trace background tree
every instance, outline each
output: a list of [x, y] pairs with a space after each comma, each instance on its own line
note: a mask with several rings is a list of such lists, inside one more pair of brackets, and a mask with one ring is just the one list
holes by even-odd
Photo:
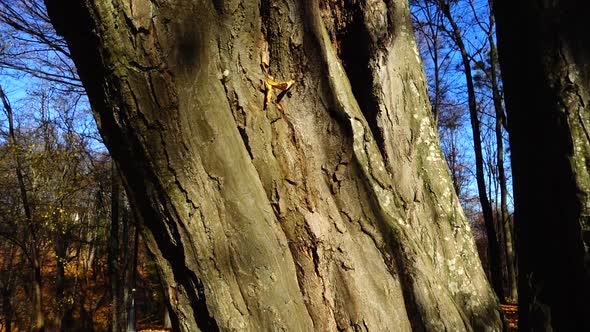
[[3, 74], [11, 74], [17, 77], [28, 75], [45, 81], [51, 82], [61, 89], [72, 93], [85, 94], [74, 67], [66, 44], [62, 37], [57, 36], [52, 26], [42, 1], [38, 0], [0, 0], [0, 22], [2, 23], [0, 47], [0, 68], [8, 69]]
[[[430, 82], [435, 82], [430, 87], [431, 102], [439, 106], [433, 109], [439, 117], [438, 125], [445, 157], [450, 168], [456, 190], [464, 208], [468, 210], [474, 197], [480, 200], [480, 207], [473, 211], [471, 220], [476, 223], [483, 219], [487, 236], [486, 255], [489, 259], [490, 275], [498, 295], [513, 301], [517, 300], [515, 262], [513, 250], [511, 219], [509, 208], [509, 177], [504, 166], [505, 143], [506, 136], [502, 94], [494, 40], [495, 28], [489, 1], [440, 1], [422, 0], [412, 2], [414, 25], [420, 40], [424, 40], [421, 53], [426, 63], [426, 71]], [[470, 188], [477, 188], [477, 193], [473, 194]], [[469, 130], [465, 127], [468, 118]], [[439, 54], [444, 54], [441, 62]]]
[[[488, 330], [499, 329], [496, 301], [483, 274], [469, 228], [456, 197], [438, 146], [406, 1], [343, 3], [322, 1], [252, 2], [227, 1], [221, 2], [79, 2], [65, 8], [57, 1], [46, 1], [55, 27], [65, 36], [93, 106], [103, 138], [123, 176], [129, 197], [148, 231], [144, 234], [164, 279], [174, 327], [179, 330], [219, 329], [307, 329], [328, 330], [355, 328], [378, 330], [393, 326], [403, 330]], [[280, 80], [296, 80], [287, 97], [264, 105], [272, 82], [271, 75]]]
[[[0, 281], [3, 288], [1, 313], [4, 326], [15, 327], [19, 330], [42, 329], [55, 331], [88, 330], [106, 330], [110, 320], [106, 316], [111, 291], [107, 273], [107, 239], [109, 234], [110, 198], [110, 157], [89, 148], [86, 136], [70, 129], [82, 128], [73, 117], [72, 101], [64, 100], [61, 94], [54, 95], [42, 89], [35, 95], [29, 95], [23, 102], [10, 103], [6, 95], [1, 95], [6, 102], [7, 127], [0, 127], [0, 155], [1, 173], [0, 248], [2, 252]], [[120, 261], [121, 288], [124, 293], [125, 283], [131, 284], [132, 259], [124, 259], [125, 246], [135, 248], [138, 242], [129, 239], [134, 229], [128, 206], [123, 199], [121, 205], [120, 222], [129, 235], [121, 234]], [[147, 270], [141, 269], [138, 283], [140, 303], [153, 300], [153, 296], [162, 298], [153, 284], [147, 285], [147, 277], [158, 279]], [[162, 309], [157, 304], [141, 308], [139, 316], [142, 320], [154, 311]], [[25, 213], [23, 196], [30, 210]], [[148, 285], [150, 296], [144, 296]]]
[[[42, 266], [42, 253], [43, 247], [47, 244], [39, 236], [39, 226], [35, 214], [35, 202], [32, 198], [28, 189], [25, 177], [25, 166], [23, 158], [23, 148], [20, 141], [17, 137], [13, 109], [3, 89], [0, 86], [0, 98], [2, 101], [8, 124], [8, 143], [10, 148], [14, 151], [13, 155], [14, 159], [14, 170], [16, 181], [14, 188], [17, 188], [21, 205], [24, 215], [19, 216], [14, 222], [13, 226], [17, 226], [22, 222], [25, 226], [25, 230], [20, 234], [9, 230], [1, 232], [4, 238], [10, 240], [14, 244], [19, 246], [31, 267], [32, 293], [33, 312], [31, 327], [31, 331], [44, 331], [45, 327], [45, 319], [43, 311], [43, 299], [42, 295], [43, 277], [41, 272]], [[53, 215], [57, 211], [51, 211], [51, 205], [50, 210], [42, 217], [47, 219], [49, 215]], [[31, 168], [28, 168], [30, 177], [34, 178], [35, 175]]]
[[[164, 317], [151, 315], [156, 311], [162, 312], [159, 301], [146, 307], [145, 301], [160, 297], [159, 288], [150, 282], [159, 279], [151, 271], [140, 268], [149, 258], [142, 254], [143, 244], [132, 240], [135, 229], [124, 193], [120, 194], [119, 216], [112, 218], [111, 195], [111, 172], [105, 166], [110, 162], [98, 135], [81, 85], [63, 38], [56, 35], [50, 23], [42, 1], [7, 0], [0, 3], [0, 77], [15, 101], [14, 114], [21, 149], [10, 149], [7, 118], [0, 115], [0, 122], [6, 131], [0, 139], [0, 146], [5, 147], [3, 159], [9, 167], [6, 174], [14, 174], [14, 155], [23, 157], [26, 170], [35, 170], [24, 174], [28, 192], [35, 200], [35, 208], [40, 210], [35, 222], [40, 224], [38, 241], [27, 241], [29, 245], [41, 246], [43, 253], [41, 274], [45, 282], [41, 289], [44, 306], [45, 324], [49, 330], [105, 329], [110, 322], [125, 329], [126, 321], [127, 293], [131, 283], [132, 259], [130, 252], [139, 247], [137, 290], [140, 324], [157, 324]], [[30, 279], [21, 274], [6, 273], [5, 303], [10, 304], [2, 307], [3, 317], [20, 329], [29, 330], [31, 310], [28, 306], [31, 297], [22, 295], [23, 289], [30, 293]], [[27, 233], [20, 221], [22, 204], [9, 199], [17, 190], [15, 178], [5, 177], [7, 191], [2, 193], [8, 212], [1, 221], [6, 234], [19, 235], [14, 239], [22, 239]], [[7, 271], [29, 271], [18, 267], [24, 263], [22, 251], [17, 250], [14, 259], [2, 261]], [[120, 246], [106, 250], [114, 233]], [[5, 238], [0, 238], [8, 253], [14, 244]], [[117, 315], [117, 320], [105, 318], [107, 309]], [[114, 304], [109, 307], [112, 288]]]
[[[492, 10], [493, 0], [487, 0], [487, 15], [478, 15], [478, 11], [471, 0], [469, 3], [478, 24], [487, 39], [487, 50], [481, 60], [476, 62], [476, 68], [478, 72], [474, 78], [476, 85], [483, 93], [483, 97], [492, 101], [494, 113], [495, 157], [493, 164], [496, 168], [495, 182], [500, 192], [500, 199], [495, 201], [500, 203], [498, 207], [497, 203], [495, 210], [500, 212], [495, 216], [499, 226], [505, 257], [505, 262], [507, 277], [508, 296], [511, 302], [517, 303], [518, 298], [517, 285], [516, 258], [514, 247], [512, 219], [508, 206], [509, 190], [508, 186], [509, 172], [505, 167], [505, 131], [508, 127], [504, 107], [504, 100], [500, 75], [495, 38], [495, 18]], [[484, 21], [480, 16], [487, 17]]]
[[489, 256], [491, 272], [491, 282], [496, 292], [500, 297], [503, 293], [500, 254], [501, 254], [494, 219], [493, 210], [486, 187], [484, 167], [484, 160], [481, 129], [481, 125], [479, 117], [478, 106], [475, 88], [474, 76], [472, 70], [472, 63], [468, 49], [461, 30], [451, 10], [451, 6], [455, 3], [453, 1], [437, 0], [437, 5], [450, 26], [447, 32], [455, 44], [459, 51], [464, 72], [467, 91], [468, 107], [473, 140], [475, 160], [476, 180], [483, 218], [487, 233]]
[[514, 178], [515, 206], [515, 220], [519, 259], [520, 323], [523, 330], [548, 331], [589, 330], [590, 324], [588, 319], [590, 290], [590, 227], [588, 222], [590, 213], [588, 160], [590, 156], [590, 139], [587, 131], [590, 114], [590, 70], [588, 59], [590, 52], [590, 38], [586, 32], [587, 20], [585, 13], [588, 7], [584, 2], [567, 0], [552, 2], [522, 1], [517, 2], [496, 0], [495, 12], [498, 23], [498, 40], [508, 115]]

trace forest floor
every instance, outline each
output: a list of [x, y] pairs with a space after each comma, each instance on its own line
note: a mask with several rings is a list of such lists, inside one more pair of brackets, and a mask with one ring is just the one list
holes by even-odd
[[517, 331], [518, 327], [518, 308], [517, 304], [509, 302], [505, 304], [500, 304], [500, 309], [502, 313], [503, 319], [505, 323], [508, 328], [508, 331]]

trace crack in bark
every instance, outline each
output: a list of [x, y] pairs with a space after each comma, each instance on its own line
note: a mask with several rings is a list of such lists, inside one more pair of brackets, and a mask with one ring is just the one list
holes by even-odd
[[[342, 113], [350, 122], [353, 134], [353, 145], [354, 155], [361, 169], [369, 183], [369, 192], [373, 195], [380, 218], [383, 223], [382, 227], [394, 252], [400, 257], [395, 261], [402, 276], [402, 288], [412, 327], [420, 329], [428, 329], [447, 326], [447, 316], [443, 321], [429, 310], [437, 310], [441, 306], [445, 307], [447, 313], [454, 313], [455, 324], [460, 323], [462, 327], [469, 329], [466, 323], [466, 318], [460, 306], [450, 304], [455, 300], [447, 289], [440, 296], [436, 296], [432, 288], [434, 284], [440, 285], [440, 281], [435, 277], [426, 277], [434, 267], [428, 261], [422, 258], [421, 254], [424, 250], [415, 231], [411, 229], [405, 221], [403, 210], [393, 207], [390, 203], [396, 203], [395, 195], [389, 188], [378, 181], [377, 171], [385, 169], [382, 158], [372, 136], [367, 134], [367, 125], [356, 101], [350, 89], [350, 85], [329, 42], [326, 31], [317, 7], [317, 1], [308, 0], [306, 4], [308, 24], [316, 37], [327, 72], [328, 80], [338, 112]], [[433, 297], [437, 298], [434, 303], [426, 304], [425, 301], [432, 302]], [[391, 175], [385, 175], [389, 180]]]
[[[175, 216], [169, 213], [169, 208], [160, 211], [169, 217], [165, 219], [173, 222], [164, 223], [169, 226], [173, 226], [173, 238], [177, 248], [174, 260], [171, 260], [172, 255], [169, 255], [168, 260], [173, 270], [175, 279], [180, 280], [186, 294], [194, 311], [194, 317], [197, 324], [201, 330], [212, 331], [216, 331], [219, 329], [216, 321], [209, 312], [206, 302], [204, 287], [200, 279], [192, 269], [186, 265], [185, 250], [181, 244], [188, 242], [195, 255], [198, 251], [193, 242], [180, 235], [179, 226], [185, 233], [190, 233], [186, 228], [185, 224], [181, 222], [182, 218], [177, 215], [178, 211], [174, 207]], [[183, 187], [176, 171], [172, 166], [162, 129], [157, 132], [160, 136], [160, 142], [165, 155], [167, 168], [172, 175], [176, 186], [184, 196], [186, 201], [193, 209], [189, 216], [191, 218], [195, 210], [202, 212], [197, 204], [191, 199], [188, 191]], [[165, 250], [160, 250], [164, 253], [168, 252]], [[138, 111], [139, 115], [143, 113]], [[160, 182], [159, 186], [163, 186]], [[182, 238], [186, 239], [183, 242]]]
[[[241, 137], [245, 147], [249, 155], [251, 160], [254, 160], [254, 156], [250, 142], [249, 136], [247, 132], [246, 116], [243, 107], [239, 103], [239, 98], [237, 92], [232, 88], [228, 86], [230, 78], [225, 76], [225, 71], [220, 80], [222, 84], [224, 90], [228, 105], [230, 106], [232, 115], [237, 126], [238, 131]], [[237, 115], [238, 111], [244, 115], [244, 124], [238, 121]], [[221, 38], [218, 42], [218, 49], [222, 51], [221, 42]], [[223, 63], [221, 56], [221, 52], [218, 52], [219, 56], [220, 63]], [[252, 86], [254, 83], [250, 80], [249, 75], [243, 75], [251, 82]], [[245, 74], [245, 70], [242, 66], [242, 69]], [[242, 64], [239, 62], [240, 68]]]
[[[297, 297], [301, 291], [307, 297], [304, 309], [301, 303], [301, 310], [289, 303], [281, 314], [286, 312], [288, 316], [281, 316], [287, 322], [296, 312], [300, 322], [313, 314], [317, 324], [320, 327], [317, 317], [337, 320], [343, 325], [349, 324], [360, 329], [369, 329], [369, 323], [380, 324], [372, 321], [373, 317], [385, 319], [385, 316], [372, 316], [372, 311], [335, 302], [344, 298], [335, 299], [330, 291], [337, 287], [351, 287], [349, 279], [336, 281], [330, 278], [334, 276], [334, 269], [345, 276], [350, 273], [352, 277], [353, 273], [344, 271], [351, 265], [359, 270], [364, 269], [364, 265], [349, 252], [341, 255], [330, 248], [333, 244], [345, 243], [344, 241], [349, 241], [349, 234], [332, 232], [338, 212], [344, 218], [343, 213], [347, 209], [344, 206], [341, 211], [333, 210], [329, 193], [328, 198], [318, 197], [318, 193], [326, 194], [321, 180], [322, 174], [315, 172], [318, 163], [333, 165], [333, 161], [323, 162], [332, 157], [333, 148], [345, 151], [346, 155], [352, 154], [355, 161], [352, 161], [344, 179], [337, 175], [340, 163], [332, 173], [326, 171], [327, 180], [348, 189], [350, 170], [354, 170], [354, 174], [350, 176], [358, 188], [357, 194], [361, 195], [363, 200], [360, 204], [362, 212], [366, 219], [358, 220], [360, 231], [355, 231], [355, 235], [350, 237], [350, 242], [358, 246], [358, 241], [373, 241], [378, 252], [374, 252], [370, 244], [368, 248], [381, 269], [384, 270], [384, 279], [390, 279], [379, 261], [379, 255], [385, 262], [392, 275], [396, 267], [391, 256], [397, 251], [389, 248], [396, 237], [410, 237], [404, 233], [402, 236], [380, 229], [403, 220], [392, 206], [388, 209], [384, 207], [385, 199], [389, 199], [392, 204], [395, 194], [391, 185], [388, 185], [391, 173], [379, 169], [385, 162], [371, 133], [371, 129], [361, 111], [350, 107], [350, 101], [345, 98], [352, 98], [338, 89], [324, 88], [326, 72], [317, 73], [311, 71], [323, 68], [321, 55], [319, 61], [314, 49], [308, 46], [313, 46], [313, 39], [304, 38], [305, 44], [297, 45], [296, 37], [286, 38], [277, 34], [286, 27], [302, 28], [297, 16], [300, 10], [298, 2], [291, 2], [286, 5], [271, 1], [261, 1], [259, 9], [262, 12], [269, 11], [260, 15], [263, 21], [261, 26], [265, 39], [275, 42], [271, 43], [274, 64], [273, 69], [280, 68], [281, 70], [274, 70], [275, 72], [285, 72], [284, 68], [301, 70], [298, 73], [310, 79], [302, 84], [302, 88], [297, 91], [300, 92], [309, 86], [303, 85], [319, 78], [317, 85], [311, 85], [319, 90], [319, 101], [330, 98], [331, 92], [334, 96], [329, 106], [324, 105], [324, 108], [314, 105], [321, 112], [325, 109], [339, 114], [335, 116], [321, 114], [316, 120], [328, 120], [331, 124], [341, 125], [335, 135], [328, 130], [328, 134], [333, 136], [342, 135], [345, 138], [341, 144], [320, 149], [307, 145], [304, 139], [314, 138], [304, 126], [309, 124], [309, 118], [300, 117], [289, 118], [286, 111], [281, 119], [286, 123], [277, 122], [278, 119], [254, 118], [254, 124], [244, 122], [253, 118], [244, 119], [242, 127], [240, 123], [240, 113], [245, 111], [237, 102], [247, 101], [243, 104], [251, 109], [256, 101], [256, 89], [251, 89], [245, 79], [248, 79], [253, 88], [256, 85], [251, 78], [257, 79], [257, 73], [254, 68], [258, 64], [248, 58], [247, 51], [256, 52], [251, 48], [236, 55], [236, 50], [242, 50], [240, 47], [251, 47], [258, 42], [258, 27], [250, 26], [255, 31], [253, 40], [248, 40], [243, 43], [229, 34], [235, 33], [236, 35], [248, 29], [236, 26], [236, 22], [232, 21], [231, 17], [219, 17], [227, 14], [224, 11], [237, 2], [215, 2], [224, 7], [213, 20], [204, 19], [200, 26], [206, 26], [209, 23], [225, 31], [220, 33], [223, 36], [218, 40], [218, 50], [211, 46], [213, 56], [215, 51], [229, 57], [232, 67], [227, 69], [236, 71], [233, 77], [223, 74], [220, 82], [216, 79], [215, 66], [219, 66], [215, 59], [206, 62], [209, 67], [202, 70], [210, 70], [208, 78], [212, 78], [215, 91], [210, 96], [219, 99], [213, 105], [220, 108], [227, 107], [224, 99], [232, 110], [233, 119], [238, 124], [238, 130], [252, 160], [253, 155], [259, 156], [263, 164], [274, 156], [275, 160], [270, 160], [268, 163], [273, 165], [264, 179], [270, 179], [270, 188], [265, 188], [268, 194], [273, 208], [281, 223], [283, 233], [287, 235], [289, 248], [295, 261], [299, 278], [284, 279], [289, 283], [279, 284], [292, 292]], [[205, 316], [207, 307], [205, 296], [207, 291], [213, 293], [209, 305], [216, 314], [221, 327], [231, 326], [227, 319], [236, 319], [237, 320], [243, 319], [239, 315], [250, 315], [243, 320], [253, 326], [271, 323], [269, 317], [272, 318], [274, 313], [269, 314], [266, 307], [258, 306], [276, 302], [250, 295], [248, 286], [240, 287], [252, 280], [240, 274], [238, 267], [244, 268], [241, 261], [234, 261], [232, 270], [239, 292], [234, 288], [234, 282], [229, 274], [223, 280], [215, 280], [216, 272], [218, 279], [222, 272], [229, 273], [229, 268], [223, 259], [215, 259], [226, 253], [226, 248], [230, 249], [231, 255], [245, 255], [243, 243], [238, 242], [243, 239], [216, 230], [223, 228], [224, 225], [235, 226], [239, 221], [229, 219], [234, 217], [227, 215], [231, 208], [223, 205], [230, 202], [219, 196], [227, 193], [219, 189], [223, 186], [222, 180], [228, 173], [219, 172], [213, 161], [210, 164], [209, 160], [197, 160], [200, 145], [191, 152], [190, 144], [195, 143], [188, 129], [192, 128], [192, 123], [187, 124], [186, 121], [202, 121], [190, 113], [193, 110], [189, 104], [188, 109], [182, 109], [182, 113], [175, 113], [180, 111], [176, 98], [189, 98], [189, 101], [203, 102], [204, 99], [211, 97], [207, 95], [192, 96], [206, 91], [191, 91], [189, 97], [183, 91], [180, 97], [173, 94], [169, 87], [175, 88], [174, 78], [170, 72], [158, 76], [158, 71], [166, 71], [164, 67], [142, 67], [141, 61], [126, 63], [118, 58], [119, 53], [125, 53], [126, 49], [118, 50], [112, 52], [129, 73], [136, 76], [131, 81], [136, 89], [139, 87], [137, 96], [132, 92], [131, 98], [135, 99], [130, 104], [136, 103], [127, 110], [118, 110], [116, 116], [121, 116], [125, 125], [113, 126], [116, 134], [126, 139], [121, 139], [123, 143], [132, 139], [135, 150], [139, 152], [132, 154], [133, 157], [138, 156], [127, 163], [127, 172], [130, 173], [134, 165], [145, 163], [141, 174], [130, 174], [129, 177], [138, 182], [144, 181], [144, 186], [149, 187], [142, 191], [141, 184], [134, 184], [135, 193], [144, 206], [146, 215], [154, 219], [147, 223], [158, 223], [158, 225], [151, 225], [151, 230], [160, 238], [157, 240], [163, 251], [167, 252], [163, 262], [172, 266], [182, 301], [191, 300], [191, 307], [179, 304], [174, 314], [181, 317], [185, 314], [187, 319], [193, 320], [191, 309], [197, 314], [202, 315], [197, 323], [205, 330], [208, 317]], [[200, 238], [195, 236], [195, 229], [202, 224], [206, 238], [202, 239], [213, 243], [212, 238], [215, 235], [217, 242], [214, 244], [193, 242]], [[230, 286], [231, 302], [227, 294], [217, 294], [217, 286], [224, 282]], [[321, 298], [311, 293], [314, 290], [314, 285], [303, 285], [302, 281], [317, 282], [319, 287], [322, 287]], [[141, 53], [153, 53], [157, 47], [147, 46], [139, 50], [136, 55], [141, 59], [146, 55]], [[279, 168], [288, 164], [281, 164], [281, 159], [285, 159], [285, 152], [292, 154], [286, 158], [293, 158], [288, 170]], [[165, 36], [165, 29], [161, 29], [162, 41], [174, 41], [174, 24], [169, 31], [172, 31], [172, 36]], [[224, 49], [219, 45], [220, 40], [227, 39], [237, 44], [229, 46], [231, 49]], [[267, 119], [269, 119], [272, 132], [270, 132], [271, 141], [279, 135], [281, 142], [268, 142]], [[279, 228], [262, 228], [268, 232], [269, 238], [282, 232]], [[189, 220], [187, 222], [185, 212], [185, 204], [190, 211], [190, 218], [200, 218], [196, 225]], [[301, 221], [297, 215], [317, 210], [315, 213], [311, 213], [311, 219]], [[236, 15], [240, 15], [237, 21], [243, 22], [247, 15], [242, 13], [244, 8], [237, 7]], [[121, 94], [116, 85], [110, 87], [114, 99]], [[342, 73], [342, 67], [329, 80], [339, 80]], [[251, 220], [259, 224], [275, 222], [270, 216], [269, 220]], [[336, 197], [355, 199], [352, 194], [340, 193]], [[195, 83], [191, 81], [186, 86], [180, 79], [177, 87], [180, 88], [190, 85], [193, 88]], [[180, 72], [187, 66], [172, 67], [175, 73], [182, 75]], [[202, 248], [210, 257], [201, 257], [203, 252], [199, 253], [195, 247]], [[211, 194], [211, 205], [207, 196], [201, 202], [200, 194]], [[279, 248], [282, 246], [286, 257], [289, 255], [281, 238]], [[400, 309], [404, 325], [406, 324], [404, 309]], [[197, 169], [184, 168], [186, 161]], [[252, 165], [247, 158], [240, 165]], [[264, 166], [257, 169], [260, 173], [268, 170]], [[135, 115], [132, 112], [142, 110], [140, 106], [143, 107], [143, 113]], [[230, 117], [223, 117], [224, 121], [230, 120], [230, 127], [233, 125]], [[141, 40], [133, 40], [133, 45], [141, 44]], [[190, 61], [190, 65], [199, 64], [199, 60]], [[410, 243], [410, 252], [414, 246], [421, 246], [415, 243]], [[171, 64], [179, 59], [166, 59]], [[236, 217], [241, 218], [241, 216], [246, 218], [252, 214], [245, 214]], [[300, 47], [301, 54], [295, 52], [296, 47]], [[399, 300], [384, 300], [388, 304]], [[111, 76], [122, 75], [121, 73], [109, 73]], [[155, 100], [144, 99], [148, 94]], [[308, 57], [309, 63], [299, 60]], [[272, 148], [267, 151], [264, 148], [271, 144]], [[245, 307], [240, 303], [240, 295], [245, 304]], [[365, 189], [358, 186], [369, 183]], [[303, 231], [311, 233], [314, 230], [317, 238], [313, 234], [306, 234]], [[298, 326], [310, 325], [305, 321]], [[357, 136], [350, 140], [351, 132]], [[215, 159], [215, 161], [227, 161], [223, 158]], [[194, 268], [196, 270], [186, 271], [182, 269]], [[119, 22], [122, 29], [125, 29], [123, 22]], [[358, 281], [362, 288], [365, 281]], [[231, 312], [219, 312], [229, 308]], [[229, 179], [224, 185], [231, 186]], [[181, 120], [185, 127], [179, 128]], [[352, 141], [358, 146], [350, 147]], [[262, 142], [263, 151], [258, 150]], [[125, 156], [124, 152], [119, 152], [119, 156]], [[160, 234], [156, 231], [168, 229]], [[141, 87], [145, 80], [147, 87]], [[203, 163], [208, 169], [202, 170]], [[324, 219], [327, 217], [333, 220], [331, 222]], [[221, 224], [220, 228], [215, 223], [219, 221]], [[313, 303], [310, 304], [308, 298], [312, 298]], [[289, 21], [286, 25], [277, 24]], [[264, 237], [256, 240], [266, 241]], [[203, 277], [204, 285], [198, 275]], [[151, 32], [153, 37], [158, 31]], [[125, 38], [123, 43], [130, 44]], [[158, 118], [164, 118], [164, 121], [158, 121]], [[239, 138], [230, 142], [239, 142]], [[206, 154], [205, 157], [217, 157]], [[270, 210], [266, 205], [262, 209]], [[189, 24], [186, 29], [193, 29]], [[297, 96], [297, 101], [304, 98]], [[375, 289], [367, 287], [370, 292]], [[239, 313], [233, 311], [232, 305]], [[199, 183], [192, 182], [196, 178]], [[352, 318], [355, 314], [360, 318]], [[303, 105], [314, 104], [305, 102]], [[212, 135], [220, 132], [215, 130]], [[194, 73], [188, 73], [187, 78]], [[159, 191], [169, 191], [158, 194]], [[257, 202], [263, 202], [263, 197]], [[187, 275], [181, 280], [181, 275]], [[247, 298], [251, 305], [245, 302]], [[196, 305], [200, 305], [204, 307], [197, 308]], [[185, 328], [195, 328], [184, 325]], [[219, 62], [223, 63], [220, 55]], [[310, 128], [315, 131], [318, 127]], [[222, 178], [214, 175], [221, 174]], [[284, 15], [287, 10], [289, 16]], [[221, 90], [226, 96], [223, 98]], [[142, 126], [145, 126], [147, 130], [143, 130]], [[283, 204], [283, 211], [279, 211]], [[217, 208], [217, 215], [213, 211]], [[329, 234], [323, 232], [328, 229]], [[160, 56], [163, 52], [158, 50]], [[350, 211], [356, 212], [352, 207]], [[345, 320], [351, 318], [349, 323]], [[277, 164], [279, 169], [274, 169]], [[210, 220], [205, 219], [205, 214]], [[310, 53], [302, 53], [309, 50]], [[275, 246], [275, 252], [279, 251]], [[124, 147], [118, 148], [123, 151]], [[340, 267], [339, 261], [343, 263]], [[292, 40], [288, 43], [285, 40]], [[335, 203], [342, 205], [342, 202]], [[369, 236], [370, 240], [364, 237]], [[411, 259], [416, 257], [403, 258]], [[401, 305], [401, 298], [398, 303]], [[212, 8], [207, 9], [212, 12]], [[239, 77], [244, 76], [244, 80]]]

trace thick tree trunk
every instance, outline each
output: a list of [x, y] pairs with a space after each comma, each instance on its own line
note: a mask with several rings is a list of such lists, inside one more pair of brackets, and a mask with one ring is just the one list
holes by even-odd
[[[405, 1], [371, 1], [347, 5], [338, 1], [222, 1], [168, 2], [135, 0], [130, 2], [81, 1], [65, 10], [59, 1], [46, 1], [56, 28], [66, 37], [93, 106], [105, 142], [120, 167], [129, 197], [148, 230], [144, 235], [164, 278], [173, 326], [179, 330], [309, 330], [326, 331], [340, 329], [391, 330], [498, 330], [500, 326], [496, 300], [485, 278], [470, 231], [453, 190], [430, 114], [424, 79]], [[297, 81], [279, 105], [276, 95], [265, 108], [265, 80], [272, 75], [276, 80]]]
[[498, 28], [498, 41], [509, 121], [515, 201], [515, 221], [519, 268], [519, 321], [524, 331], [590, 331], [590, 253], [590, 176], [588, 169], [590, 158], [590, 66], [588, 60], [590, 53], [590, 38], [587, 32], [587, 2], [569, 0], [548, 2], [496, 0], [495, 11]]

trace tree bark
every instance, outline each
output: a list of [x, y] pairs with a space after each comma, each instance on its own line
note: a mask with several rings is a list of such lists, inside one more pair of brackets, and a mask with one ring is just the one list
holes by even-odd
[[[239, 1], [151, 2], [142, 0], [105, 2], [83, 0], [64, 9], [60, 1], [46, 1], [56, 29], [66, 37], [88, 93], [105, 143], [120, 167], [128, 195], [146, 227], [145, 238], [163, 276], [173, 327], [179, 331], [216, 330], [332, 330], [336, 329], [458, 331], [500, 330], [497, 302], [485, 278], [470, 231], [452, 187], [434, 129], [422, 71], [405, 1], [373, 1], [351, 4], [338, 1]], [[295, 84], [279, 104], [275, 96], [265, 109], [265, 81], [270, 75], [277, 81], [295, 80]]]
[[130, 285], [130, 300], [128, 312], [127, 328], [126, 331], [129, 332], [136, 332], [137, 318], [136, 312], [137, 312], [135, 300], [136, 298], [136, 286], [138, 277], [138, 273], [139, 243], [139, 228], [137, 224], [134, 230], [133, 255], [131, 276]]
[[43, 293], [42, 295], [43, 280], [41, 266], [38, 255], [36, 250], [32, 255], [33, 263], [32, 269], [33, 277], [33, 309], [31, 323], [31, 332], [41, 332], [45, 331], [45, 318], [43, 310]]
[[[111, 224], [109, 240], [108, 266], [109, 272], [109, 278], [111, 286], [111, 318], [112, 332], [120, 332], [125, 330], [126, 322], [126, 305], [123, 299], [123, 289], [125, 286], [125, 280], [126, 266], [120, 262], [120, 254], [121, 248], [119, 240], [121, 236], [119, 233], [120, 216], [120, 202], [121, 182], [114, 160], [111, 169]], [[123, 235], [123, 241], [128, 240]], [[124, 247], [129, 244], [124, 243]]]
[[567, 0], [550, 2], [497, 0], [494, 8], [497, 21], [498, 45], [506, 99], [512, 156], [512, 164], [515, 201], [515, 217], [519, 270], [519, 323], [524, 331], [590, 331], [590, 301], [590, 175], [587, 168], [590, 157], [590, 137], [587, 130], [590, 125], [590, 39], [587, 33], [587, 6], [584, 2]]
[[465, 81], [467, 89], [468, 101], [468, 106], [473, 137], [476, 172], [476, 181], [478, 190], [478, 194], [487, 235], [489, 264], [490, 270], [490, 277], [492, 285], [498, 297], [502, 298], [503, 296], [501, 253], [494, 218], [494, 214], [488, 196], [485, 179], [483, 153], [479, 118], [473, 78], [471, 67], [471, 62], [459, 28], [451, 12], [449, 1], [438, 0], [442, 12], [449, 22], [453, 30], [449, 32], [456, 45], [460, 52], [463, 66], [465, 73]]

